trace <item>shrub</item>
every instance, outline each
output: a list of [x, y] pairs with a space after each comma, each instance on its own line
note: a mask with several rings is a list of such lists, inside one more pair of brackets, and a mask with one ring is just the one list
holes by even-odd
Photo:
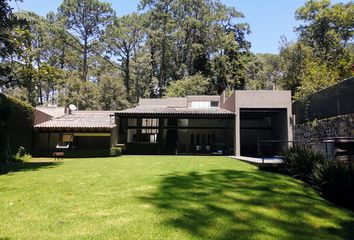
[[26, 151], [24, 147], [20, 146], [16, 155], [16, 157], [20, 157], [19, 158], [23, 157], [26, 153]]
[[324, 197], [336, 203], [352, 209], [354, 209], [354, 163], [349, 164], [336, 161], [329, 161], [322, 163], [317, 163], [314, 168], [312, 176], [312, 181], [317, 190], [321, 192]]
[[14, 158], [14, 161], [23, 162], [29, 162], [32, 158], [32, 156], [26, 152], [26, 149], [24, 147], [20, 146], [17, 152], [17, 153]]
[[309, 182], [311, 179], [311, 177], [315, 164], [321, 164], [327, 161], [324, 155], [309, 148], [304, 146], [296, 146], [282, 153], [282, 165], [292, 176], [303, 180]]
[[110, 155], [113, 156], [121, 156], [122, 152], [122, 149], [119, 147], [113, 147], [112, 146]]

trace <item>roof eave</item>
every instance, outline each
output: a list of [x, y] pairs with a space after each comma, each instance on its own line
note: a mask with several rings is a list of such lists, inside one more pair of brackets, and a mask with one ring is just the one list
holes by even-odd
[[117, 117], [177, 117], [175, 116], [182, 118], [232, 118], [236, 115], [232, 112], [228, 113], [169, 113], [149, 112], [134, 112], [136, 113], [128, 112], [118, 112], [114, 115]]

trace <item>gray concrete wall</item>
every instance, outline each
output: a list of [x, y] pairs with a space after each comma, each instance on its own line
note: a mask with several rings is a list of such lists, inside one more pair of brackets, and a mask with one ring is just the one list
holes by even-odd
[[36, 109], [35, 111], [34, 120], [34, 125], [36, 125], [50, 120], [54, 117], [52, 116], [51, 116], [41, 111]]
[[234, 111], [236, 115], [235, 120], [235, 150], [236, 156], [239, 156], [241, 152], [240, 143], [240, 110], [245, 108], [250, 109], [286, 109], [287, 129], [282, 130], [287, 133], [287, 139], [283, 139], [290, 141], [294, 138], [293, 137], [292, 125], [290, 124], [292, 116], [292, 112], [291, 91], [282, 91], [260, 90], [237, 90], [230, 98], [226, 100], [224, 106], [231, 107], [233, 106], [233, 101], [235, 106]]
[[233, 93], [230, 97], [226, 98], [225, 95], [225, 91], [221, 96], [221, 102], [220, 106], [225, 109], [233, 112], [235, 111], [235, 92], [233, 92]]

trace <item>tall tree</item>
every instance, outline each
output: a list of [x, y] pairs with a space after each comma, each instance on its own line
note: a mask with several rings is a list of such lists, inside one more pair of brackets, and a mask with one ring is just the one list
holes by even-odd
[[210, 80], [203, 77], [202, 73], [198, 73], [198, 74], [191, 76], [186, 77], [180, 80], [174, 81], [169, 84], [167, 88], [166, 95], [170, 97], [185, 97], [189, 95], [203, 95], [210, 94], [209, 86], [210, 84]]
[[78, 40], [76, 41], [81, 46], [82, 62], [82, 80], [84, 81], [88, 80], [88, 59], [91, 54], [95, 53], [94, 44], [96, 40], [98, 40], [102, 34], [104, 29], [110, 22], [115, 14], [111, 7], [110, 3], [101, 2], [97, 0], [64, 0], [58, 10], [60, 15], [65, 19], [65, 23], [73, 39]]
[[158, 79], [158, 84], [156, 87], [157, 92], [160, 97], [163, 95], [166, 85], [168, 78], [169, 57], [171, 53], [172, 38], [171, 38], [172, 32], [175, 26], [175, 22], [172, 16], [172, 5], [175, 0], [141, 0], [140, 5], [140, 9], [147, 10], [148, 21], [147, 22], [148, 43], [150, 47], [151, 55], [151, 60], [152, 78], [155, 77]]
[[[248, 24], [243, 24], [235, 23], [235, 20], [244, 16], [234, 8], [227, 7], [218, 0], [195, 0], [191, 1], [183, 0], [142, 0], [141, 5], [142, 9], [147, 10], [147, 13], [150, 18], [148, 28], [148, 41], [150, 45], [151, 53], [151, 63], [153, 74], [159, 81], [158, 88], [161, 95], [165, 86], [168, 82], [172, 81], [196, 74], [200, 72], [206, 77], [213, 78], [214, 88], [221, 92], [225, 87], [236, 88], [244, 88], [244, 82], [243, 55], [247, 54], [250, 44], [245, 39], [245, 35], [250, 32]], [[227, 75], [219, 75], [225, 73], [224, 70], [228, 70]], [[236, 80], [225, 80], [226, 78]]]
[[280, 54], [282, 75], [283, 80], [281, 85], [286, 89], [292, 90], [293, 97], [296, 99], [302, 98], [310, 94], [333, 84], [345, 78], [353, 76], [352, 67], [352, 63], [354, 59], [354, 55], [350, 52], [348, 47], [353, 39], [354, 30], [354, 4], [350, 2], [346, 4], [340, 3], [332, 5], [330, 0], [310, 0], [297, 10], [295, 15], [297, 20], [301, 21], [300, 25], [296, 30], [299, 35], [298, 41], [294, 43], [289, 43], [286, 41], [282, 41]]
[[259, 89], [277, 89], [282, 86], [277, 86], [281, 83], [282, 73], [280, 67], [280, 58], [278, 54], [257, 54], [255, 55], [251, 55], [247, 61], [246, 66], [246, 89], [258, 90]]
[[100, 77], [99, 85], [100, 93], [99, 101], [103, 110], [120, 110], [125, 108], [130, 105], [126, 99], [126, 97], [127, 93], [124, 85], [122, 80], [119, 76], [115, 75], [111, 75], [105, 74]]
[[21, 41], [20, 37], [22, 33], [18, 27], [25, 24], [25, 22], [18, 19], [13, 13], [8, 1], [2, 0], [0, 3], [0, 86], [1, 88], [15, 84], [16, 84], [17, 80], [12, 73], [12, 65], [7, 63], [10, 59], [11, 61], [11, 57], [21, 52]]
[[116, 57], [120, 64], [120, 67], [124, 73], [124, 83], [128, 93], [130, 93], [131, 89], [131, 64], [133, 56], [137, 55], [140, 50], [143, 40], [145, 36], [142, 26], [144, 19], [144, 15], [140, 15], [136, 13], [128, 15], [115, 19], [113, 23], [107, 27], [105, 34], [102, 39], [106, 44], [106, 48], [108, 53], [112, 53]]
[[321, 61], [330, 67], [337, 69], [340, 78], [345, 78], [351, 76], [351, 68], [352, 60], [346, 48], [347, 44], [353, 40], [354, 32], [354, 2], [331, 4], [331, 0], [310, 0], [297, 10], [295, 16], [297, 20], [302, 21], [302, 23], [296, 30], [300, 35], [300, 40], [313, 49], [315, 56], [321, 59]]

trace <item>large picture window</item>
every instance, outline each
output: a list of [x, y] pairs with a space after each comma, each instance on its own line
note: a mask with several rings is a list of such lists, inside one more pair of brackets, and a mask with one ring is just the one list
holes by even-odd
[[151, 118], [139, 118], [137, 119], [129, 119], [128, 122], [130, 123], [128, 129], [128, 138], [127, 136], [128, 143], [157, 143], [157, 138], [159, 131], [158, 126], [159, 128], [159, 119]]

